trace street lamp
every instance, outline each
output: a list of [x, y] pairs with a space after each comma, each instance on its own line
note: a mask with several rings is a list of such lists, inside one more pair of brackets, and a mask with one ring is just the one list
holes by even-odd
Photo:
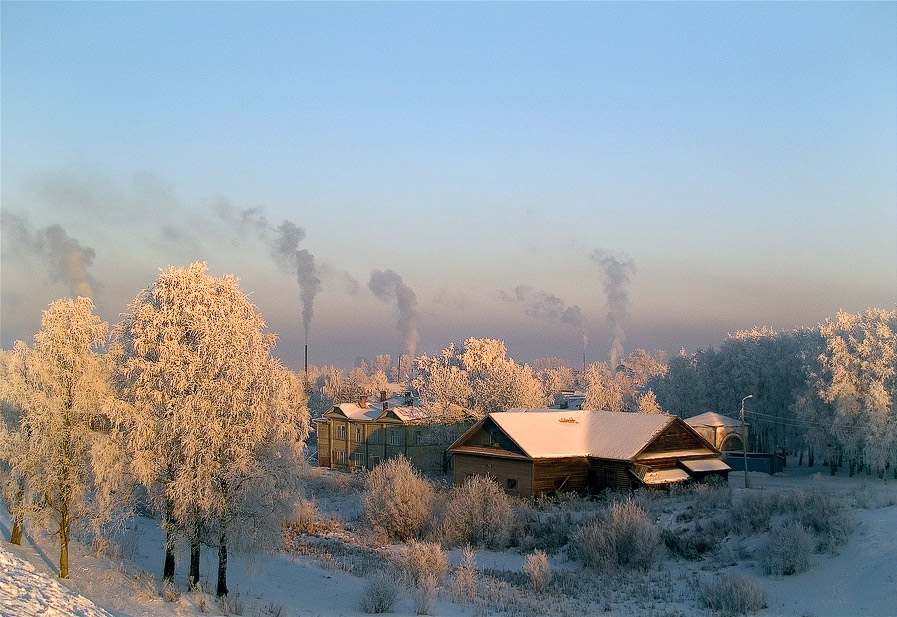
[[741, 400], [740, 418], [741, 422], [741, 433], [743, 448], [744, 479], [744, 487], [749, 488], [748, 476], [748, 472], [746, 452], [746, 445], [745, 414], [744, 404], [747, 399], [753, 398], [753, 395], [748, 395]]

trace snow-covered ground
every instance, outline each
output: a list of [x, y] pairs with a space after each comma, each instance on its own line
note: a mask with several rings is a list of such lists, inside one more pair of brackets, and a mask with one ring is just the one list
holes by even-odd
[[[353, 567], [351, 558], [283, 553], [251, 557], [235, 555], [229, 559], [230, 606], [224, 607], [208, 594], [186, 592], [186, 555], [180, 554], [174, 587], [166, 590], [157, 582], [163, 560], [161, 535], [154, 520], [138, 517], [125, 534], [117, 558], [95, 556], [76, 543], [71, 550], [70, 579], [61, 582], [56, 576], [55, 560], [59, 550], [49, 535], [27, 534], [21, 547], [3, 542], [0, 554], [0, 615], [6, 617], [32, 615], [94, 617], [193, 616], [236, 614], [259, 617], [314, 617], [364, 615], [359, 605], [367, 578], [386, 562], [375, 555], [361, 567]], [[897, 504], [897, 481], [865, 476], [829, 476], [824, 468], [809, 469], [791, 465], [779, 477], [751, 474], [752, 492], [822, 487], [866, 507], [853, 507], [856, 529], [836, 554], [814, 553], [810, 570], [798, 575], [780, 577], [763, 575], [754, 559], [735, 564], [665, 559], [657, 570], [645, 575], [648, 598], [623, 601], [622, 590], [596, 589], [589, 597], [572, 602], [562, 598], [521, 602], [530, 591], [499, 585], [492, 592], [494, 604], [486, 607], [454, 602], [449, 589], [441, 589], [433, 613], [447, 617], [494, 613], [503, 605], [516, 615], [549, 613], [631, 615], [712, 615], [702, 607], [692, 587], [693, 577], [742, 571], [756, 578], [767, 592], [768, 608], [754, 614], [764, 617], [791, 616], [824, 617], [897, 615]], [[512, 549], [504, 552], [478, 551], [477, 567], [509, 572], [504, 580], [513, 582], [525, 557]], [[201, 585], [211, 590], [216, 566], [214, 551], [204, 549]], [[398, 616], [416, 614], [411, 594], [403, 590], [392, 612]], [[567, 569], [574, 579], [580, 565], [567, 560], [562, 551], [550, 559], [555, 573]], [[0, 508], [0, 533], [8, 539], [10, 520], [4, 508]], [[742, 492], [743, 476], [732, 474], [733, 497]], [[352, 509], [352, 497], [335, 495], [332, 503]], [[450, 551], [450, 560], [456, 564], [460, 561], [460, 551]], [[358, 513], [350, 512], [344, 517], [349, 520]]]

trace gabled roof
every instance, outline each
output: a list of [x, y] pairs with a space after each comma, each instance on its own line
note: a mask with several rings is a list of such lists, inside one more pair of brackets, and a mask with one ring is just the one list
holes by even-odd
[[324, 415], [329, 416], [335, 415], [344, 417], [351, 420], [362, 421], [372, 421], [377, 419], [383, 412], [382, 405], [371, 404], [367, 407], [363, 408], [356, 403], [340, 403], [331, 407]]
[[693, 427], [697, 426], [720, 427], [724, 426], [731, 427], [736, 427], [741, 426], [741, 421], [736, 419], [713, 412], [707, 412], [685, 419], [686, 423]]
[[336, 417], [356, 421], [397, 421], [407, 424], [426, 424], [438, 418], [421, 406], [410, 406], [400, 405], [406, 401], [403, 396], [394, 396], [386, 401], [386, 407], [384, 411], [384, 403], [379, 401], [370, 402], [364, 408], [353, 402], [341, 403], [332, 406], [328, 411], [323, 414], [323, 419]]
[[[667, 414], [644, 414], [589, 410], [516, 409], [491, 414], [487, 417], [498, 426], [529, 458], [588, 457], [621, 460], [631, 460], [643, 450], [662, 432], [673, 423], [682, 420]], [[452, 445], [450, 449], [458, 447], [483, 424], [483, 420]]]

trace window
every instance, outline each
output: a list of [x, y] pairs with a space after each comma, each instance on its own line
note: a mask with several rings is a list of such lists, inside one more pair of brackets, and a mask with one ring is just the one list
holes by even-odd
[[365, 463], [364, 460], [365, 457], [363, 453], [355, 453], [354, 458], [355, 464], [358, 468], [359, 467], [363, 468]]
[[363, 439], [363, 429], [360, 427], [356, 427], [355, 433], [356, 441], [360, 443]]
[[422, 441], [422, 435], [421, 431], [417, 431], [416, 430], [414, 439], [415, 445], [421, 445]]
[[336, 451], [335, 454], [336, 463], [339, 464], [345, 464], [346, 461], [345, 456], [345, 452], [341, 451]]
[[347, 433], [347, 426], [342, 424], [337, 425], [337, 439], [348, 440]]
[[376, 466], [380, 463], [380, 459], [381, 460], [379, 456], [371, 456], [371, 462], [372, 468]]
[[506, 490], [516, 490], [517, 488], [517, 479], [515, 478], [507, 478], [506, 481]]
[[389, 431], [390, 445], [395, 446], [400, 446], [400, 431], [397, 429], [390, 429]]

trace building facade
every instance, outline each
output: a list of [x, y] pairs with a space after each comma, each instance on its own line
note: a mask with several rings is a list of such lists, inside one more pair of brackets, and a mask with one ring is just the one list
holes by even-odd
[[344, 471], [370, 470], [385, 460], [401, 455], [423, 472], [432, 475], [447, 473], [452, 469], [451, 455], [445, 449], [471, 426], [472, 422], [444, 423], [416, 404], [410, 393], [371, 403], [363, 396], [358, 402], [335, 404], [316, 421], [319, 466]]

